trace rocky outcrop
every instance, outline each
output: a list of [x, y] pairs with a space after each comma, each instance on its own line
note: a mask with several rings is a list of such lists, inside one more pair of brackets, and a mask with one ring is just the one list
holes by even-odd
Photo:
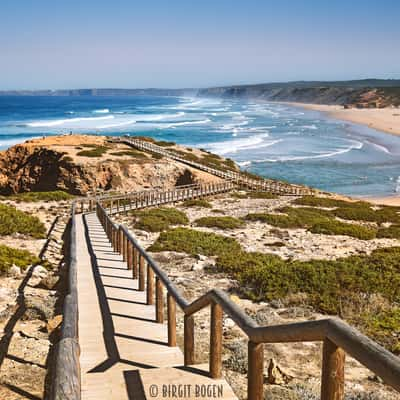
[[[114, 155], [123, 150], [127, 152], [132, 149], [121, 149], [121, 145], [107, 144], [108, 148], [107, 153], [98, 157], [89, 158], [79, 156], [77, 149], [82, 149], [81, 144], [85, 146], [88, 136], [73, 135], [75, 142], [71, 145], [71, 137], [66, 136], [65, 141], [68, 145], [63, 144], [62, 137], [58, 137], [59, 141], [37, 140], [14, 146], [4, 152], [0, 152], [0, 194], [11, 194], [30, 191], [42, 191], [63, 190], [75, 195], [82, 195], [99, 190], [113, 190], [126, 191], [139, 190], [145, 188], [162, 188], [185, 184], [190, 184], [203, 179], [203, 175], [183, 165], [167, 159], [157, 159], [147, 155], [136, 158], [128, 155]], [[96, 137], [97, 142], [100, 137]]]

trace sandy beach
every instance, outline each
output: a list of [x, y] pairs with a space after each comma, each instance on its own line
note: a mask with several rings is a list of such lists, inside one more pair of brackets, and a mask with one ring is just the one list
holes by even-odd
[[[400, 135], [400, 108], [366, 109], [345, 109], [341, 106], [337, 105], [325, 105], [304, 103], [292, 102], [284, 102], [287, 104], [307, 109], [326, 113], [331, 117], [337, 119], [351, 122], [367, 126], [376, 130], [395, 135]], [[381, 196], [364, 198], [361, 200], [366, 200], [374, 204], [381, 205], [400, 206], [400, 195], [391, 195], [393, 196], [379, 197]]]
[[341, 106], [337, 105], [329, 105], [311, 104], [290, 102], [289, 104], [309, 109], [328, 113], [331, 117], [342, 120], [356, 123], [368, 126], [368, 127], [391, 134], [400, 135], [400, 108], [363, 109], [345, 109]]

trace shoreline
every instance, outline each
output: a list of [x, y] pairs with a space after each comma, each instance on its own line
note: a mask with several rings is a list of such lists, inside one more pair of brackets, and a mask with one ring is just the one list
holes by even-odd
[[324, 113], [335, 119], [354, 123], [363, 125], [376, 130], [394, 135], [400, 135], [400, 108], [381, 108], [359, 109], [354, 108], [346, 109], [339, 105], [325, 105], [308, 103], [290, 102], [278, 102], [280, 103]]
[[[339, 105], [325, 105], [308, 103], [290, 102], [279, 102], [279, 103], [301, 108], [309, 110], [321, 112], [329, 117], [334, 119], [353, 123], [369, 127], [385, 134], [386, 133], [397, 136], [400, 136], [400, 108], [365, 109], [345, 109]], [[400, 194], [394, 194], [392, 195], [382, 196], [378, 195], [374, 196], [359, 197], [355, 196], [347, 196], [354, 199], [367, 201], [373, 204], [379, 205], [400, 206]]]

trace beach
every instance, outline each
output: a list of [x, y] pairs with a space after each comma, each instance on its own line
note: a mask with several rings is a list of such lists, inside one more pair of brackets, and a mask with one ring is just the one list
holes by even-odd
[[380, 108], [358, 109], [357, 108], [345, 109], [341, 106], [337, 105], [326, 105], [290, 102], [286, 103], [287, 104], [302, 107], [306, 109], [323, 112], [334, 118], [359, 124], [365, 125], [373, 129], [396, 135], [400, 135], [400, 108]]

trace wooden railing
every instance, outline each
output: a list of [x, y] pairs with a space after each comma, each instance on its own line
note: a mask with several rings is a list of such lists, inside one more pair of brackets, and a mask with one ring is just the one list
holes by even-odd
[[79, 357], [80, 353], [78, 327], [78, 304], [77, 281], [77, 252], [76, 223], [75, 214], [77, 205], [73, 203], [71, 211], [71, 216], [68, 229], [69, 233], [68, 242], [66, 246], [67, 250], [66, 256], [68, 269], [68, 284], [67, 293], [64, 299], [63, 310], [63, 319], [61, 329], [61, 337], [57, 345], [56, 354], [56, 358], [51, 395], [51, 400], [79, 400], [81, 397], [81, 382]]
[[151, 189], [116, 195], [106, 195], [94, 197], [83, 197], [75, 200], [76, 207], [76, 211], [81, 213], [94, 211], [96, 202], [101, 200], [102, 204], [107, 204], [110, 213], [117, 213], [146, 207], [153, 206], [191, 199], [214, 195], [228, 192], [237, 188], [234, 182], [223, 182], [204, 184], [194, 184], [177, 186], [170, 189]]
[[150, 152], [176, 160], [187, 165], [206, 172], [226, 180], [232, 181], [245, 188], [256, 190], [266, 191], [277, 194], [302, 196], [303, 195], [312, 195], [316, 193], [314, 189], [304, 186], [286, 183], [269, 179], [253, 179], [240, 172], [228, 170], [221, 170], [207, 166], [198, 162], [186, 159], [179, 154], [171, 150], [167, 150], [164, 148], [153, 143], [138, 139], [123, 137], [125, 138], [115, 139], [123, 143], [134, 147], [140, 150]]
[[166, 290], [167, 302], [168, 346], [176, 346], [176, 304], [184, 312], [184, 366], [195, 365], [194, 314], [206, 307], [211, 306], [209, 373], [212, 378], [220, 378], [222, 373], [222, 320], [224, 312], [241, 328], [248, 338], [248, 400], [263, 400], [264, 343], [323, 341], [321, 384], [321, 400], [342, 400], [344, 396], [344, 374], [345, 352], [357, 360], [381, 378], [387, 384], [400, 392], [400, 360], [388, 351], [339, 319], [334, 318], [281, 325], [267, 326], [260, 326], [232, 301], [222, 290], [216, 289], [212, 290], [190, 303], [184, 298], [166, 274], [140, 245], [125, 226], [115, 224], [101, 203], [96, 202], [96, 213], [115, 251], [122, 254], [134, 279], [138, 279], [138, 287], [140, 291], [146, 291], [147, 304], [156, 304], [156, 322], [164, 323], [164, 290]]

